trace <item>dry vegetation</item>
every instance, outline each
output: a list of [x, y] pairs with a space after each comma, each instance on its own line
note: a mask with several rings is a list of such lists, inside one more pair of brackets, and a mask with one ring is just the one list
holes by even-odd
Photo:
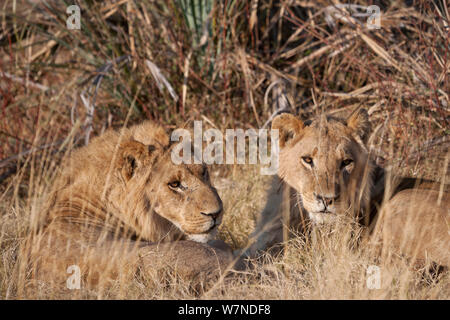
[[[320, 112], [345, 113], [360, 105], [368, 108], [375, 133], [370, 147], [380, 166], [391, 166], [402, 175], [430, 178], [448, 184], [448, 143], [450, 112], [450, 11], [447, 0], [424, 1], [357, 1], [362, 5], [377, 4], [381, 10], [381, 29], [370, 30], [353, 19], [327, 24], [325, 8], [334, 1], [266, 0], [253, 1], [213, 0], [183, 1], [83, 0], [75, 1], [81, 8], [81, 30], [69, 30], [66, 26], [66, 7], [74, 1], [5, 0], [0, 5], [0, 249], [0, 298], [88, 298], [165, 299], [169, 298], [304, 299], [450, 299], [448, 270], [434, 276], [426, 270], [411, 271], [404, 259], [383, 267], [381, 290], [368, 290], [366, 284], [368, 266], [380, 264], [373, 252], [355, 244], [347, 229], [334, 232], [320, 231], [323, 235], [306, 244], [299, 238], [291, 239], [285, 256], [267, 257], [266, 265], [259, 265], [236, 279], [221, 282], [199, 295], [185, 283], [176, 280], [148, 285], [151, 280], [141, 276], [131, 283], [113, 283], [111, 287], [94, 290], [54, 291], [42, 285], [38, 290], [20, 296], [15, 269], [18, 247], [40, 209], [62, 158], [75, 148], [110, 127], [116, 128], [149, 119], [159, 122], [169, 129], [185, 125], [194, 119], [223, 130], [227, 128], [258, 128], [266, 125], [276, 112], [290, 111], [305, 119]], [[214, 166], [213, 179], [224, 202], [225, 217], [219, 236], [235, 248], [243, 248], [262, 207], [269, 178], [260, 175], [257, 166]]]

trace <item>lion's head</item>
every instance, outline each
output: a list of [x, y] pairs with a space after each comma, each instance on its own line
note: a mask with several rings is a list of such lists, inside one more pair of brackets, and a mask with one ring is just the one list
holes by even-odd
[[[178, 238], [184, 238], [205, 243], [216, 230], [222, 219], [222, 202], [215, 189], [211, 184], [207, 167], [203, 164], [174, 164], [171, 160], [169, 138], [163, 129], [150, 122], [146, 122], [140, 125], [123, 129], [119, 132], [111, 130], [92, 140], [89, 145], [74, 152], [69, 159], [69, 166], [65, 171], [66, 181], [71, 181], [69, 186], [57, 190], [57, 202], [70, 201], [75, 208], [84, 207], [100, 215], [109, 229], [113, 230], [118, 220], [127, 231], [147, 241], [169, 241]], [[92, 212], [84, 216], [91, 217]]]
[[328, 116], [322, 116], [309, 122], [304, 122], [290, 114], [281, 114], [273, 120], [272, 129], [278, 129], [280, 133], [280, 157], [279, 176], [297, 191], [302, 205], [314, 222], [318, 223], [335, 221], [339, 215], [347, 214], [362, 206], [362, 201], [366, 200], [369, 186], [370, 170], [366, 142], [370, 127], [367, 113], [365, 109], [359, 109], [347, 119], [340, 119]]

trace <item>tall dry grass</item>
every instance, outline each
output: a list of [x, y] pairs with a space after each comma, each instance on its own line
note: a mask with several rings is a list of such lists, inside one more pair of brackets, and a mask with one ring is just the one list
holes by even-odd
[[[75, 1], [81, 8], [82, 30], [67, 30], [65, 1], [8, 0], [1, 3], [0, 60], [0, 247], [0, 297], [9, 299], [20, 298], [15, 268], [19, 243], [25, 237], [34, 218], [38, 216], [61, 159], [73, 149], [110, 127], [116, 128], [150, 118], [171, 129], [195, 119], [222, 130], [229, 128], [256, 128], [270, 125], [270, 119], [280, 111], [290, 111], [305, 119], [320, 113], [345, 113], [360, 105], [368, 108], [375, 134], [370, 147], [378, 163], [402, 175], [430, 178], [443, 183], [448, 182], [448, 148], [450, 92], [449, 11], [447, 1], [378, 1], [381, 11], [381, 29], [370, 30], [349, 19], [326, 24], [327, 8], [331, 1], [101, 1]], [[405, 261], [383, 267], [381, 290], [369, 290], [366, 285], [368, 266], [380, 264], [374, 253], [352, 243], [347, 230], [331, 233], [324, 229], [321, 236], [306, 244], [296, 236], [287, 245], [286, 256], [267, 257], [267, 263], [254, 268], [238, 278], [221, 282], [199, 296], [185, 283], [175, 280], [154, 285], [149, 291], [149, 279], [140, 278], [130, 283], [116, 283], [107, 289], [56, 292], [44, 284], [37, 290], [27, 294], [27, 298], [186, 298], [291, 299], [316, 298], [449, 299], [448, 272], [441, 273], [437, 278], [425, 270], [412, 272]], [[213, 179], [225, 204], [225, 219], [219, 236], [235, 248], [243, 248], [263, 205], [268, 178], [259, 175], [259, 169], [252, 166], [217, 167], [213, 168]], [[358, 1], [362, 5], [371, 5], [370, 1]]]

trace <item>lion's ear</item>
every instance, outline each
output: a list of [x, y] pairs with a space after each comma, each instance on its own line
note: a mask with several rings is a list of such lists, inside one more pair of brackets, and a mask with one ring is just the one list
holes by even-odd
[[273, 119], [272, 124], [272, 130], [279, 130], [280, 142], [280, 147], [282, 148], [293, 138], [301, 132], [304, 127], [304, 123], [299, 119], [293, 115], [288, 113], [284, 113], [277, 116]]
[[367, 110], [363, 108], [359, 108], [356, 110], [350, 115], [346, 121], [346, 125], [351, 129], [360, 137], [363, 142], [366, 142], [370, 132], [371, 126], [370, 127], [369, 116]]
[[156, 155], [157, 147], [153, 145], [148, 145], [148, 146], [137, 141], [128, 141], [123, 143], [119, 147], [118, 152], [117, 167], [120, 171], [123, 178], [127, 181], [131, 179], [135, 173], [137, 169], [151, 164]]

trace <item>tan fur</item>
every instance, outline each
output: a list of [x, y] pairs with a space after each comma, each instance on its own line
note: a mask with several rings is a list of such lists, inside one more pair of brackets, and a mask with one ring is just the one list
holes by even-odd
[[29, 262], [22, 267], [31, 267], [35, 278], [65, 286], [68, 265], [79, 265], [84, 283], [96, 283], [101, 280], [133, 275], [139, 269], [149, 273], [159, 264], [170, 265], [181, 274], [192, 276], [224, 269], [231, 259], [230, 252], [199, 243], [185, 240], [191, 239], [205, 242], [213, 236], [222, 218], [222, 202], [209, 180], [208, 171], [205, 165], [174, 165], [171, 160], [169, 138], [163, 129], [150, 122], [117, 131], [110, 130], [92, 140], [88, 146], [75, 150], [62, 166], [61, 173], [55, 182], [43, 213], [43, 222], [32, 232], [22, 248], [22, 257]]
[[425, 190], [417, 189], [403, 190], [388, 202], [382, 209], [380, 213], [381, 218], [378, 222], [372, 240], [381, 241], [382, 255], [386, 260], [394, 255], [401, 253], [406, 256], [419, 265], [423, 265], [424, 262], [433, 262], [445, 266], [450, 266], [450, 196], [448, 193], [431, 190]]
[[[381, 179], [376, 187], [372, 188], [372, 178], [374, 167], [370, 162], [368, 152], [365, 145], [370, 129], [367, 112], [363, 109], [358, 109], [347, 119], [340, 119], [322, 116], [307, 124], [289, 114], [278, 115], [273, 121], [272, 128], [280, 130], [280, 154], [279, 177], [274, 178], [266, 206], [262, 212], [255, 231], [250, 238], [251, 245], [246, 254], [252, 256], [283, 241], [283, 228], [295, 229], [304, 232], [306, 227], [312, 224], [333, 223], [346, 218], [354, 219], [356, 214], [360, 221], [371, 218], [370, 214], [376, 206], [370, 204], [384, 192], [384, 180]], [[448, 265], [449, 253], [449, 196], [444, 194], [438, 206], [435, 191], [423, 190], [419, 191], [405, 190], [386, 203], [378, 221], [377, 230], [384, 230], [387, 234], [382, 241], [389, 242], [406, 255], [411, 255], [413, 246], [416, 257], [423, 258], [427, 253], [437, 261]], [[426, 237], [420, 237], [418, 230], [428, 230]], [[286, 213], [286, 201], [290, 203]]]

